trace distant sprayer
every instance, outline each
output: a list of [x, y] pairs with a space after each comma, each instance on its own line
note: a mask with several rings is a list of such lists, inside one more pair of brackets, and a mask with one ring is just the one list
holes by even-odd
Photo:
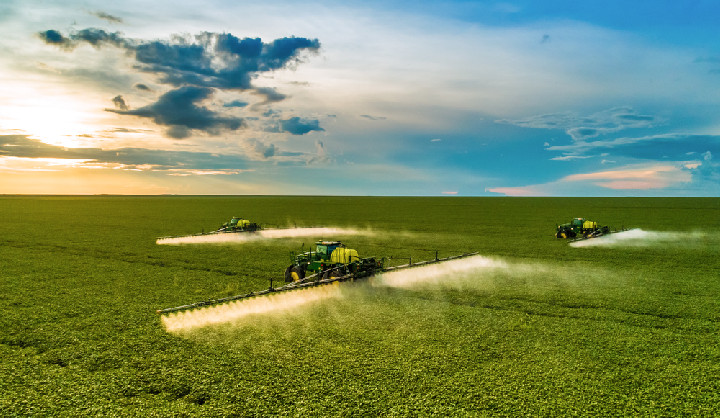
[[574, 218], [568, 223], [557, 225], [556, 230], [555, 237], [561, 239], [577, 240], [593, 238], [619, 231], [612, 230], [609, 226], [600, 226], [597, 222], [585, 219], [586, 218]]

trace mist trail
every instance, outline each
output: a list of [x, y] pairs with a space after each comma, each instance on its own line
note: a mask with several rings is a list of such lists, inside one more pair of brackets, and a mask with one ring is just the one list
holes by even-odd
[[[358, 296], [355, 292], [359, 289], [369, 290], [373, 288], [384, 287], [408, 288], [415, 287], [435, 287], [480, 288], [494, 285], [492, 281], [504, 276], [522, 278], [522, 286], [534, 286], [535, 279], [541, 280], [544, 285], [561, 283], [565, 286], [571, 285], [583, 290], [589, 284], [602, 287], [609, 277], [616, 277], [615, 273], [593, 267], [579, 275], [574, 268], [536, 261], [511, 261], [500, 258], [477, 255], [463, 258], [381, 273], [369, 278], [361, 288], [355, 288], [339, 283], [280, 293], [271, 293], [267, 295], [199, 309], [174, 313], [160, 317], [167, 332], [181, 332], [211, 325], [236, 322], [253, 315], [272, 314], [291, 311], [305, 305], [336, 300], [353, 295]], [[614, 247], [677, 246], [692, 248], [720, 247], [720, 235], [717, 231], [709, 232], [663, 232], [635, 229], [570, 243], [571, 247]], [[177, 238], [165, 243], [234, 242], [295, 236], [309, 236], [317, 234], [320, 229], [322, 234], [357, 233], [370, 233], [370, 231], [342, 230], [334, 228], [297, 228], [295, 229], [259, 231], [253, 234], [218, 234]]]
[[156, 240], [156, 244], [165, 245], [202, 244], [230, 244], [234, 243], [239, 244], [254, 241], [272, 239], [306, 237], [316, 237], [346, 235], [372, 235], [373, 231], [347, 228], [319, 227], [308, 227], [304, 228], [270, 229], [251, 232], [223, 233], [177, 237], [160, 238]]
[[[321, 286], [281, 293], [271, 293], [267, 295], [240, 300], [225, 304], [178, 312], [162, 316], [162, 322], [168, 332], [180, 332], [210, 325], [233, 322], [253, 314], [268, 314], [291, 310], [303, 305], [343, 297], [342, 283]], [[410, 287], [421, 283], [448, 282], [448, 277], [466, 277], [481, 270], [508, 269], [509, 265], [501, 260], [480, 256], [471, 257], [384, 273], [375, 276], [370, 283], [372, 287]]]
[[273, 314], [291, 311], [305, 305], [350, 297], [361, 297], [362, 292], [377, 288], [387, 287], [402, 288], [423, 288], [427, 290], [448, 288], [467, 289], [477, 289], [490, 287], [500, 277], [512, 277], [523, 278], [522, 286], [534, 286], [532, 278], [542, 279], [544, 285], [561, 282], [565, 285], [577, 285], [583, 288], [587, 283], [604, 282], [609, 272], [595, 268], [578, 276], [572, 268], [559, 270], [557, 265], [528, 261], [508, 261], [500, 258], [476, 255], [473, 256], [399, 270], [380, 273], [366, 281], [359, 280], [355, 284], [361, 287], [354, 287], [347, 283], [340, 283], [276, 293], [234, 301], [229, 303], [173, 313], [161, 317], [163, 325], [168, 332], [183, 332], [207, 326], [236, 322], [253, 315]]
[[570, 243], [570, 246], [577, 248], [594, 247], [637, 247], [660, 246], [690, 246], [702, 244], [704, 241], [712, 239], [717, 241], [720, 237], [703, 232], [698, 231], [690, 232], [646, 231], [639, 228], [605, 235], [599, 237]]
[[422, 283], [432, 283], [447, 282], [449, 276], [463, 276], [482, 270], [501, 269], [506, 270], [510, 268], [509, 264], [502, 260], [478, 255], [465, 258], [401, 270], [382, 273], [373, 278], [372, 282], [372, 286], [402, 287], [410, 287]]
[[300, 289], [288, 292], [272, 294], [267, 295], [189, 311], [183, 311], [162, 316], [161, 320], [167, 332], [177, 332], [217, 324], [232, 322], [252, 314], [264, 314], [289, 310], [314, 302], [331, 298], [338, 298], [342, 296], [339, 285], [326, 285], [307, 289]]

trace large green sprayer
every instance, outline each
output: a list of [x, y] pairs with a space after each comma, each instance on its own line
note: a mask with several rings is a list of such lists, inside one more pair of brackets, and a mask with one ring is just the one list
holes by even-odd
[[368, 258], [360, 258], [357, 251], [346, 247], [339, 241], [316, 241], [315, 251], [310, 251], [293, 254], [291, 258], [291, 265], [285, 270], [285, 282], [295, 282], [303, 280], [307, 274], [316, 274], [325, 279], [344, 276], [352, 274], [356, 277], [369, 276], [383, 269], [384, 259]]
[[461, 254], [444, 258], [438, 258], [437, 251], [434, 259], [416, 262], [410, 261], [406, 264], [388, 267], [384, 265], [386, 259], [366, 258], [360, 258], [356, 250], [347, 248], [339, 241], [316, 241], [315, 251], [307, 251], [292, 255], [292, 263], [285, 271], [285, 284], [274, 288], [272, 278], [268, 289], [217, 299], [213, 299], [176, 307], [156, 310], [158, 314], [167, 314], [175, 312], [199, 308], [273, 294], [280, 292], [293, 291], [310, 287], [326, 285], [368, 277], [378, 274], [425, 266], [477, 255], [477, 252]]
[[599, 226], [597, 222], [584, 219], [585, 218], [575, 218], [569, 223], [558, 225], [556, 231], [556, 238], [579, 239], [596, 237], [607, 234], [611, 232], [609, 226]]
[[260, 225], [256, 223], [250, 221], [239, 217], [233, 217], [229, 222], [225, 222], [216, 232], [253, 232], [261, 229]]

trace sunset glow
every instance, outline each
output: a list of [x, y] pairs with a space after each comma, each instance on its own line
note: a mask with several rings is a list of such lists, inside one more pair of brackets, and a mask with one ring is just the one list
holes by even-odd
[[711, 41], [719, 29], [711, 16], [720, 15], [720, 6], [708, 2], [685, 6], [675, 2], [629, 4], [617, 1], [543, 4], [522, 0], [502, 4], [490, 1], [408, 4], [401, 1], [302, 4], [280, 0], [254, 5], [218, 0], [198, 12], [195, 2], [155, 2], [152, 7], [133, 3], [28, 1], [2, 5], [0, 17], [0, 83], [0, 174], [15, 176], [0, 183], [0, 193], [24, 193], [18, 184], [29, 185], [27, 193], [51, 189], [57, 193], [306, 194], [473, 196], [716, 196], [720, 195], [720, 132], [718, 128], [720, 53]]

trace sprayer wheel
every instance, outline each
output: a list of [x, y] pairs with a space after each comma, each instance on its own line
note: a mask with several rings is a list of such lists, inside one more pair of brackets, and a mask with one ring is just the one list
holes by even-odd
[[291, 281], [298, 281], [302, 280], [305, 276], [305, 271], [301, 268], [297, 266], [292, 266], [290, 270], [290, 273]]
[[285, 281], [286, 283], [291, 282], [293, 281], [291, 273], [293, 267], [292, 265], [286, 268], [284, 278], [285, 276]]

